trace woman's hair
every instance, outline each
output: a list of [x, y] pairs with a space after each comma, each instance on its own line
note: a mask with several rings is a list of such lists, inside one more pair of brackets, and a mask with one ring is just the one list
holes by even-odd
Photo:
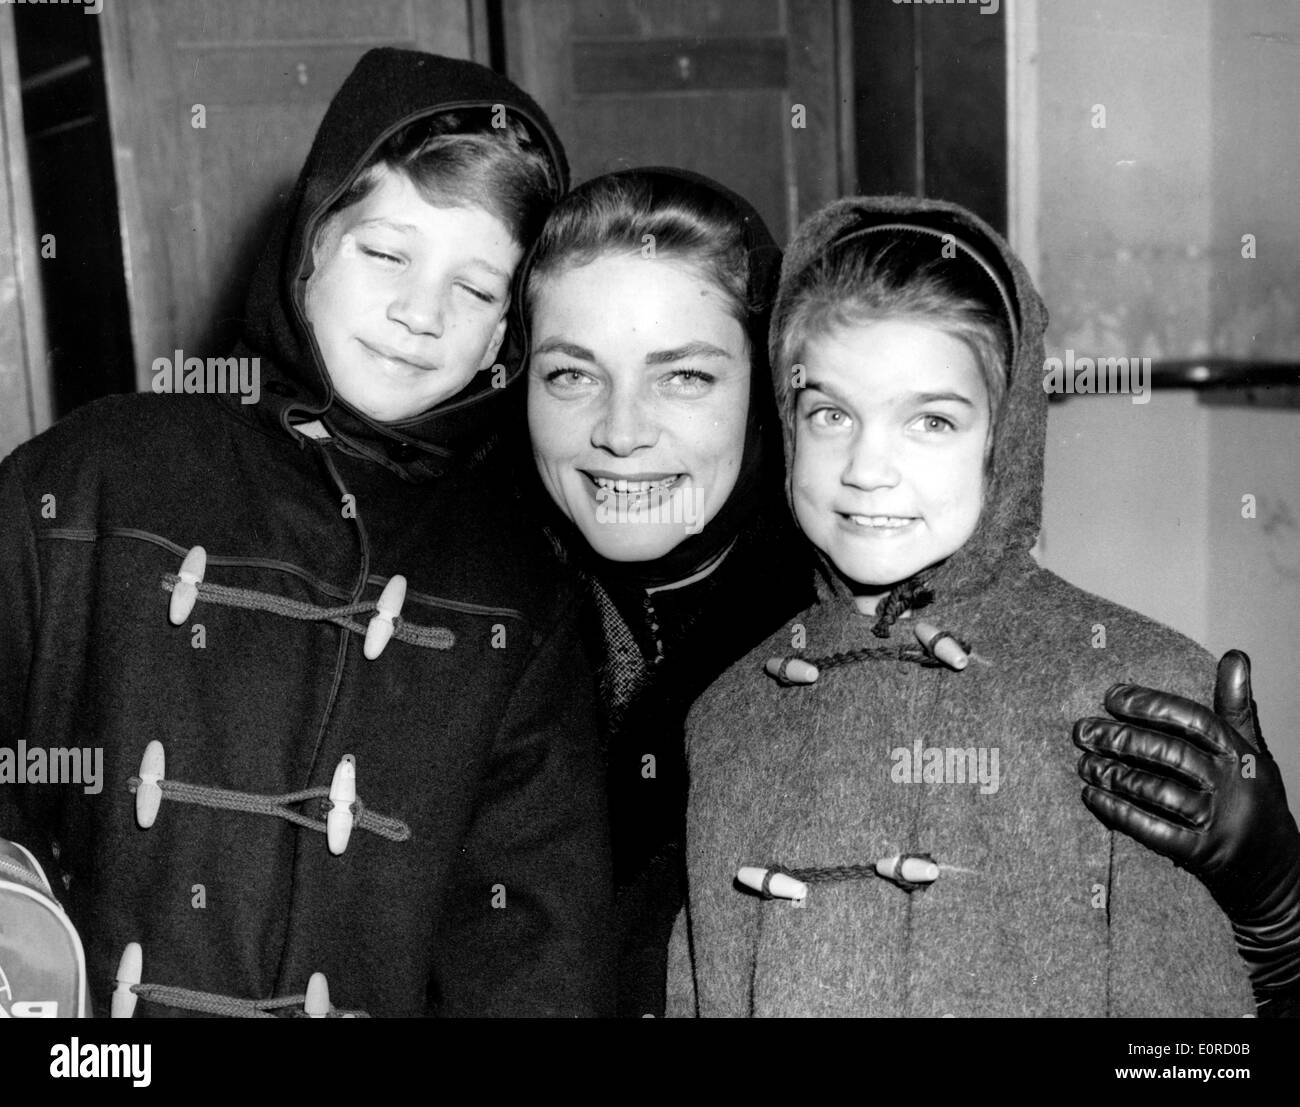
[[600, 177], [574, 190], [557, 205], [544, 227], [532, 255], [524, 295], [525, 313], [530, 313], [544, 279], [570, 267], [580, 267], [606, 255], [628, 255], [679, 262], [690, 267], [716, 288], [748, 337], [751, 311], [748, 292], [750, 268], [741, 215], [719, 194], [688, 179], [652, 172], [633, 171]]
[[921, 231], [883, 230], [846, 236], [800, 272], [779, 299], [772, 321], [771, 344], [776, 399], [787, 433], [792, 433], [797, 389], [793, 385], [793, 367], [803, 359], [809, 341], [839, 327], [857, 326], [888, 319], [920, 321], [964, 342], [975, 357], [989, 396], [991, 436], [1006, 394], [1012, 343], [1002, 295], [983, 264], [966, 251], [944, 257], [946, 240]]
[[553, 165], [522, 121], [482, 109], [437, 114], [405, 126], [388, 138], [330, 210], [331, 216], [361, 201], [378, 185], [380, 166], [407, 176], [428, 204], [440, 207], [476, 207], [485, 209], [509, 228], [518, 244], [526, 248], [535, 238], [557, 197], [560, 185]]

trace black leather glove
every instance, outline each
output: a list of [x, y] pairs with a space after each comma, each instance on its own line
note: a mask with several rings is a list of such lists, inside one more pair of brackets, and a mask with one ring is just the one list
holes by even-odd
[[1280, 773], [1261, 736], [1250, 686], [1249, 658], [1235, 649], [1225, 654], [1218, 665], [1213, 712], [1185, 698], [1135, 685], [1117, 684], [1106, 693], [1105, 708], [1115, 719], [1087, 718], [1074, 723], [1073, 741], [1084, 753], [1078, 765], [1084, 803], [1101, 822], [1169, 858], [1201, 880], [1231, 921], [1240, 953], [1248, 965], [1260, 1016], [1300, 1015], [1300, 833], [1289, 809]]

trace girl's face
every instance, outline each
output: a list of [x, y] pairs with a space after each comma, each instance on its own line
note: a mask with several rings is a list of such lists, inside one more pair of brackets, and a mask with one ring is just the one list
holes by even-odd
[[734, 487], [741, 464], [748, 407], [750, 364], [746, 333], [729, 311], [720, 291], [692, 268], [673, 261], [632, 256], [608, 256], [545, 277], [537, 293], [530, 328], [534, 341], [528, 376], [528, 418], [536, 463], [548, 493], [598, 554], [610, 560], [632, 562], [658, 559], [709, 523]]
[[806, 386], [797, 393], [792, 487], [796, 518], [806, 536], [867, 594], [879, 593], [955, 553], [974, 533], [982, 507], [984, 462], [990, 427], [989, 398], [975, 356], [965, 342], [920, 321], [900, 318], [837, 328], [809, 342], [804, 351]]

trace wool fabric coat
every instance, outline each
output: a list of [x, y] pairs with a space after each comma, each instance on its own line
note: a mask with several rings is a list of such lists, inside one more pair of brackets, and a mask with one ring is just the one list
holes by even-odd
[[[289, 207], [254, 279], [240, 356], [259, 358], [262, 400], [250, 405], [231, 395], [130, 395], [93, 403], [15, 451], [0, 468], [1, 748], [80, 747], [103, 750], [102, 791], [46, 783], [0, 783], [0, 833], [35, 851], [84, 939], [93, 1008], [104, 1015], [125, 943], [142, 943], [144, 981], [254, 1000], [302, 994], [312, 972], [324, 972], [335, 1006], [377, 1015], [600, 1014], [613, 1005], [605, 967], [610, 881], [602, 780], [596, 767], [594, 709], [569, 593], [538, 533], [521, 522], [491, 438], [504, 416], [489, 374], [424, 414], [397, 424], [376, 424], [336, 398], [303, 312], [313, 236], [327, 210], [383, 141], [402, 125], [445, 111], [506, 110], [526, 126], [565, 187], [566, 167], [559, 143], [538, 106], [508, 81], [470, 63], [387, 48], [366, 53], [327, 111]], [[404, 823], [410, 837], [394, 841], [358, 824], [343, 854], [333, 855], [323, 834], [275, 816], [184, 804], [168, 795], [150, 829], [138, 826], [130, 781], [152, 739], [164, 744], [165, 779], [273, 796], [328, 786], [343, 756], [354, 755], [358, 797], [368, 812]], [[197, 545], [208, 552], [205, 585], [237, 589], [252, 608], [203, 591], [183, 626], [168, 622], [168, 590], [187, 550]], [[397, 573], [409, 582], [396, 636], [373, 661], [363, 658], [363, 637], [382, 587]], [[326, 805], [317, 797], [285, 807], [318, 819]], [[172, 1014], [173, 1004], [144, 998], [139, 1015]], [[319, 611], [352, 604], [364, 610], [329, 620]]]
[[[955, 205], [900, 198], [850, 198], [831, 205], [803, 225], [787, 252], [776, 316], [793, 277], [844, 235], [878, 223], [904, 223], [964, 243], [971, 243], [1003, 276], [1018, 334], [980, 522], [965, 546], [929, 574], [934, 599], [914, 614], [968, 642], [974, 657], [963, 672], [888, 657], [824, 670], [815, 684], [783, 687], [763, 671], [766, 658], [796, 654], [817, 658], [866, 646], [916, 646], [911, 617], [898, 620], [883, 642], [870, 635], [876, 617], [859, 613], [844, 582], [824, 565], [817, 602], [725, 673], [694, 706], [686, 724], [690, 786], [687, 824], [688, 902], [675, 927], [669, 955], [668, 1013], [681, 1016], [1241, 1016], [1254, 1012], [1250, 989], [1227, 922], [1200, 883], [1165, 859], [1100, 824], [1081, 803], [1070, 728], [1077, 717], [1099, 713], [1109, 685], [1130, 680], [1209, 703], [1216, 673], [1212, 656], [1175, 631], [1072, 586], [1036, 564], [1029, 552], [1039, 529], [1047, 405], [1041, 379], [1046, 312], [1024, 269], [995, 231]], [[876, 876], [811, 884], [803, 906], [754, 894], [735, 881], [740, 865], [816, 868], [866, 864], [905, 854], [929, 854], [941, 868], [934, 884], [912, 891]]]

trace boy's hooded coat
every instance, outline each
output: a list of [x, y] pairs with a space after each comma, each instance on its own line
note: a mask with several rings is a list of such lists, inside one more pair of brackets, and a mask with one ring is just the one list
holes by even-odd
[[[11, 455], [0, 470], [4, 530], [0, 574], [0, 693], [6, 705], [0, 746], [103, 748], [102, 792], [90, 796], [74, 785], [0, 784], [0, 833], [33, 849], [54, 879], [85, 942], [93, 1003], [104, 1014], [124, 944], [142, 942], [145, 981], [255, 999], [302, 993], [311, 972], [325, 973], [335, 1005], [380, 1014], [596, 1013], [606, 1008], [603, 971], [609, 861], [590, 707], [567, 597], [546, 550], [521, 522], [488, 440], [505, 416], [489, 373], [426, 414], [393, 426], [375, 423], [335, 400], [302, 310], [312, 240], [325, 212], [383, 140], [410, 120], [455, 109], [506, 106], [550, 155], [561, 191], [568, 175], [559, 143], [538, 107], [508, 81], [470, 63], [385, 48], [368, 52], [330, 105], [283, 224], [272, 238], [251, 289], [242, 356], [260, 358], [262, 402], [198, 395], [112, 397], [82, 409]], [[357, 795], [369, 811], [405, 822], [411, 837], [395, 842], [358, 827], [341, 857], [330, 854], [324, 835], [276, 818], [165, 801], [151, 830], [137, 826], [129, 783], [151, 738], [164, 743], [167, 779], [268, 795], [328, 786], [342, 756], [356, 755]], [[362, 634], [337, 625], [200, 599], [183, 626], [171, 626], [163, 581], [194, 545], [208, 551], [207, 582], [326, 608], [374, 600], [394, 573], [409, 581], [402, 620], [452, 632], [420, 645], [394, 638], [375, 661], [362, 658]], [[316, 420], [329, 437], [309, 438], [292, 427]]]
[[[976, 655], [961, 672], [891, 659], [823, 670], [816, 684], [782, 687], [762, 670], [766, 659], [795, 653], [816, 658], [865, 646], [916, 646], [910, 618], [897, 621], [884, 642], [870, 635], [876, 618], [859, 613], [844, 582], [827, 566], [818, 583], [819, 601], [727, 672], [696, 704], [689, 719], [688, 904], [674, 931], [669, 964], [670, 1015], [1080, 1016], [1238, 1016], [1255, 1009], [1227, 921], [1198, 881], [1123, 835], [1110, 832], [1082, 805], [1070, 733], [1075, 718], [1098, 714], [1108, 686], [1123, 679], [1209, 702], [1216, 670], [1208, 653], [1166, 627], [1084, 592], [1038, 566], [1029, 554], [1040, 524], [1047, 403], [1041, 376], [1047, 314], [1024, 269], [995, 231], [956, 205], [900, 197], [839, 200], [804, 224], [787, 252], [776, 316], [794, 276], [844, 235], [876, 223], [906, 223], [956, 235], [1003, 273], [1019, 335], [980, 522], [965, 546], [927, 576], [935, 598], [916, 615], [968, 642]], [[741, 865], [811, 868], [869, 864], [898, 854], [928, 854], [942, 867], [933, 886], [910, 893], [882, 877], [813, 884], [803, 909], [746, 891], [734, 881]], [[936, 756], [943, 758], [947, 784], [935, 781]], [[957, 761], [977, 776], [958, 783]], [[801, 627], [807, 644], [790, 648]]]

